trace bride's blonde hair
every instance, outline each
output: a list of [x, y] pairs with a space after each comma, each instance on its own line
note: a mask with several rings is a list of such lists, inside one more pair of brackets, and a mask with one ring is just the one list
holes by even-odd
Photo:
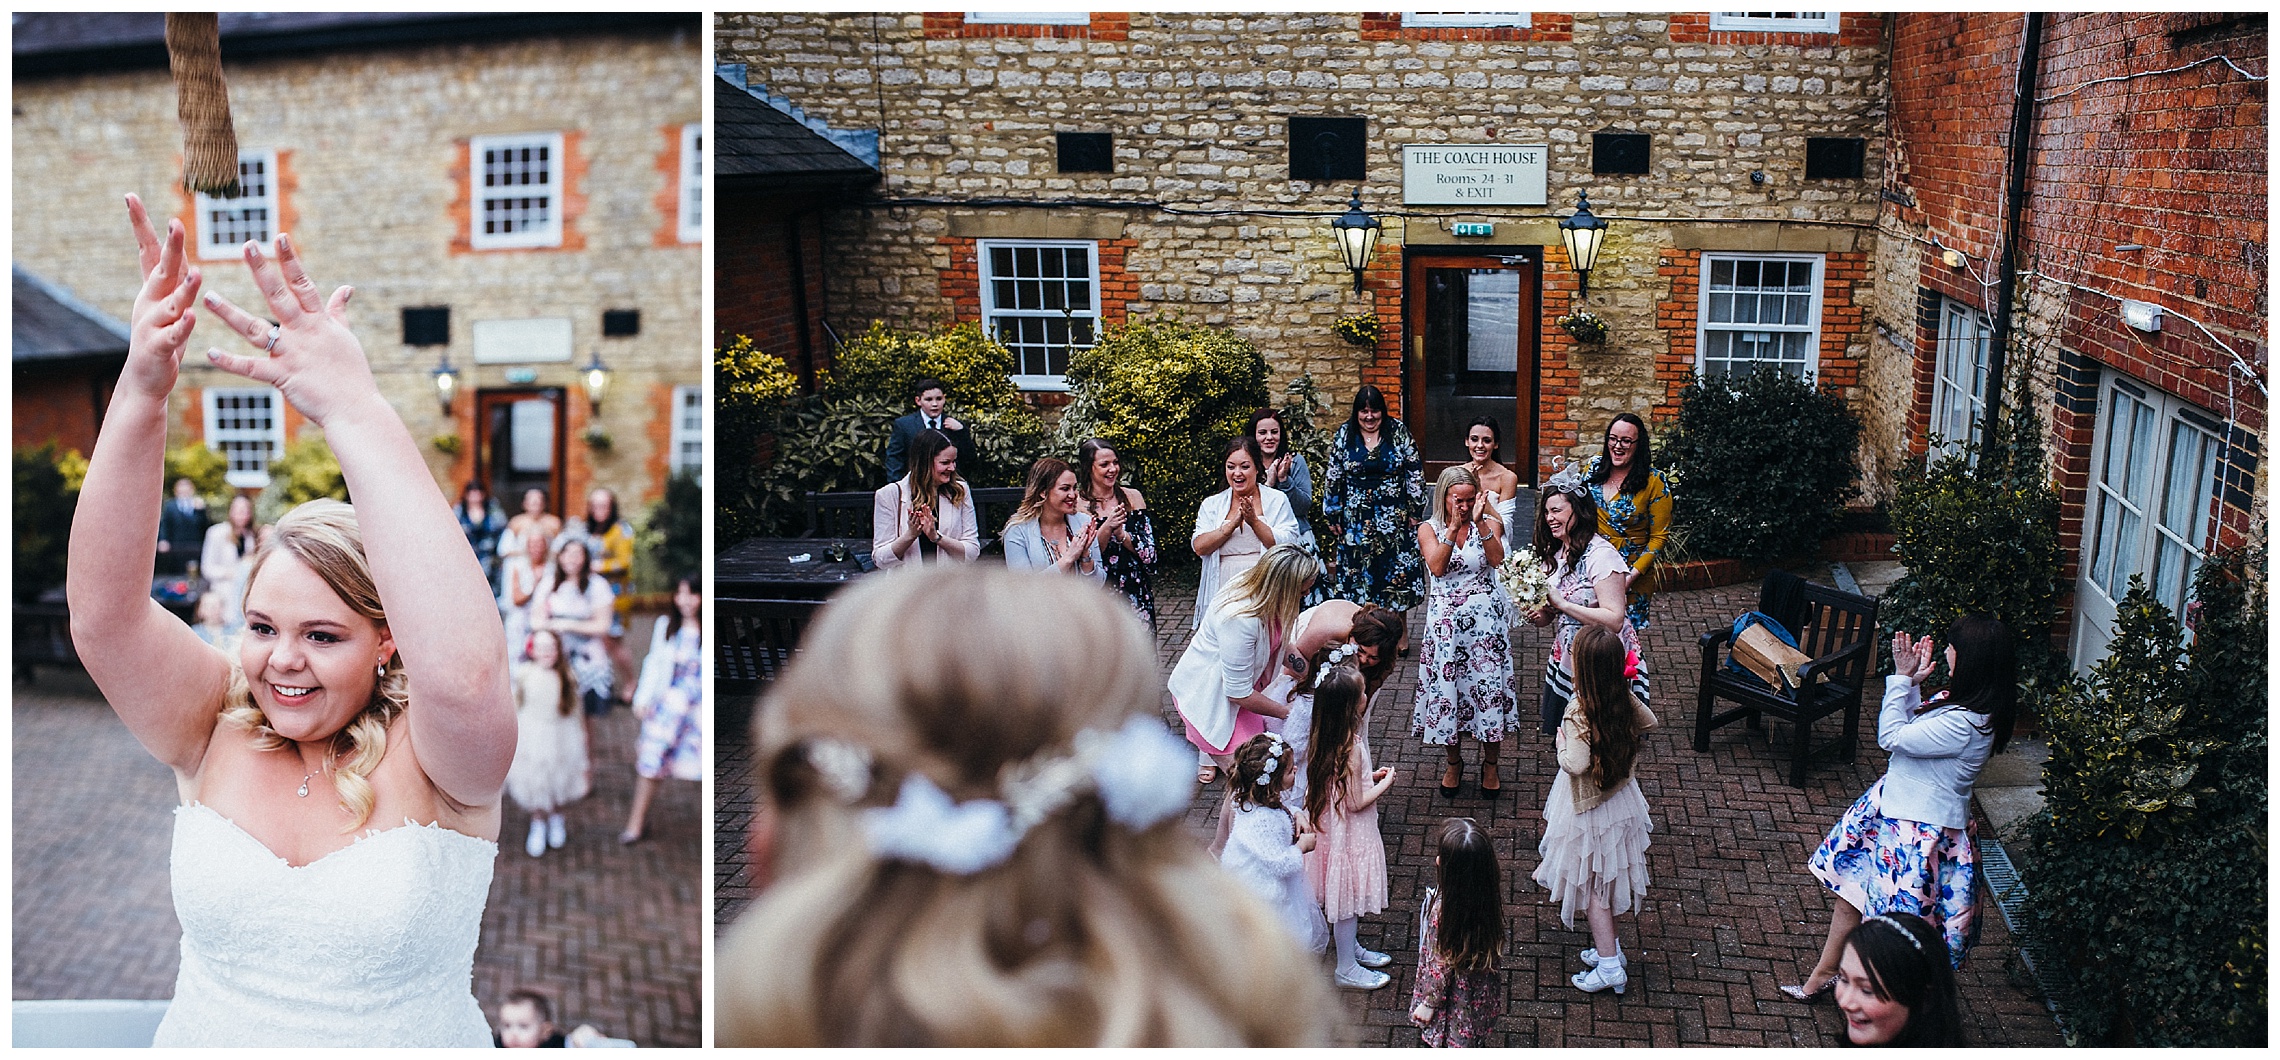
[[[354, 509], [342, 502], [322, 498], [296, 506], [275, 524], [272, 538], [255, 553], [244, 583], [249, 594], [267, 560], [280, 552], [288, 552], [315, 573], [357, 614], [385, 628], [387, 620], [363, 547]], [[334, 782], [341, 804], [354, 820], [344, 831], [352, 831], [367, 822], [377, 798], [368, 777], [385, 755], [388, 726], [409, 702], [408, 679], [399, 656], [391, 654], [376, 680], [370, 704], [330, 740], [335, 762]], [[232, 656], [230, 681], [222, 716], [224, 720], [250, 729], [254, 748], [265, 751], [283, 748], [290, 742], [270, 728], [265, 715], [255, 703], [239, 658]]]
[[[719, 966], [720, 1044], [738, 1046], [1286, 1046], [1332, 1044], [1342, 1021], [1315, 962], [1267, 907], [1213, 863], [1179, 815], [1137, 832], [1111, 820], [1099, 796], [1087, 790], [1028, 830], [1004, 861], [966, 876], [875, 855], [865, 835], [864, 809], [894, 803], [906, 777], [921, 773], [956, 800], [1002, 799], [1008, 767], [1069, 752], [1078, 733], [1115, 731], [1134, 715], [1157, 717], [1165, 688], [1151, 640], [1121, 600], [1080, 579], [1035, 579], [1002, 570], [951, 563], [872, 579], [840, 595], [809, 629], [799, 659], [777, 682], [756, 723], [756, 781], [772, 822], [774, 882], [731, 932]], [[869, 766], [829, 768], [851, 746], [868, 754]]]

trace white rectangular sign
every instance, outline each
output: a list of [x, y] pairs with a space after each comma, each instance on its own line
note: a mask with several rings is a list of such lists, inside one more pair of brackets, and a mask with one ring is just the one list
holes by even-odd
[[571, 361], [573, 344], [572, 321], [568, 318], [524, 318], [474, 321], [472, 332], [474, 361], [478, 364], [494, 364]]
[[1523, 206], [1547, 204], [1546, 188], [1548, 145], [1408, 145], [1403, 148], [1404, 203], [1411, 205], [1476, 205]]

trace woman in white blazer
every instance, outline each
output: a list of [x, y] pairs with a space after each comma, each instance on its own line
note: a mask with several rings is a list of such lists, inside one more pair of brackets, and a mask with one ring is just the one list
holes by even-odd
[[1230, 582], [1214, 603], [1166, 682], [1190, 741], [1199, 751], [1199, 783], [1209, 783], [1217, 768], [1231, 765], [1235, 748], [1266, 729], [1266, 719], [1286, 717], [1290, 708], [1275, 686], [1284, 669], [1278, 663], [1319, 568], [1297, 544], [1286, 543], [1268, 550], [1262, 559]]
[[1878, 744], [1890, 753], [1886, 775], [1856, 801], [1812, 856], [1807, 868], [1836, 895], [1829, 932], [1820, 959], [1800, 985], [1779, 988], [1793, 999], [1813, 1001], [1831, 992], [1849, 933], [1866, 917], [1901, 911], [1922, 917], [1943, 935], [1950, 965], [1960, 967], [1967, 948], [1976, 940], [1977, 880], [1971, 801], [1974, 783], [1987, 759], [2006, 745], [2014, 725], [2016, 690], [2013, 639], [2003, 623], [1984, 614], [1959, 617], [1948, 630], [1949, 688], [1922, 702], [1919, 687], [1932, 668], [1933, 644], [1928, 636], [1912, 643], [1905, 632], [1896, 632], [1892, 646], [1895, 673], [1887, 677], [1878, 726]]
[[1297, 543], [1300, 525], [1284, 492], [1260, 485], [1260, 470], [1264, 462], [1258, 444], [1249, 434], [1229, 440], [1223, 452], [1223, 472], [1228, 488], [1201, 501], [1190, 547], [1202, 561], [1192, 624], [1200, 630], [1221, 586], [1227, 585], [1238, 574], [1256, 564], [1265, 551], [1281, 543]]
[[907, 564], [973, 560], [980, 551], [978, 521], [971, 492], [957, 473], [958, 452], [947, 435], [939, 431], [923, 431], [911, 444], [910, 472], [905, 477], [874, 492], [873, 562], [882, 569]]

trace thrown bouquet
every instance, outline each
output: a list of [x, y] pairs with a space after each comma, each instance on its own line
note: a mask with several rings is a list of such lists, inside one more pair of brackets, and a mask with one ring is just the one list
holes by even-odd
[[1522, 547], [1509, 552], [1496, 569], [1496, 577], [1505, 588], [1516, 606], [1523, 612], [1532, 612], [1547, 606], [1551, 588], [1548, 565], [1536, 556], [1531, 547]]

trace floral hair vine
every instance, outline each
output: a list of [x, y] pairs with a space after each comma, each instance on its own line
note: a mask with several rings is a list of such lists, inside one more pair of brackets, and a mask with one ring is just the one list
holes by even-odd
[[951, 875], [971, 875], [1006, 862], [1029, 831], [1089, 791], [1098, 795], [1110, 820], [1137, 833], [1182, 813], [1193, 800], [1194, 753], [1157, 721], [1137, 714], [1116, 731], [1087, 730], [1075, 736], [1073, 754], [1048, 753], [1007, 767], [1000, 775], [1000, 797], [958, 802], [926, 775], [915, 770], [905, 777], [893, 805], [863, 810], [864, 831], [874, 853], [882, 858], [922, 863]]
[[1358, 654], [1358, 646], [1350, 641], [1332, 650], [1316, 672], [1314, 684], [1318, 686], [1328, 677], [1333, 668]]
[[1263, 788], [1271, 785], [1273, 774], [1282, 763], [1282, 757], [1288, 748], [1280, 735], [1269, 733], [1269, 752], [1262, 764], [1254, 785]]

